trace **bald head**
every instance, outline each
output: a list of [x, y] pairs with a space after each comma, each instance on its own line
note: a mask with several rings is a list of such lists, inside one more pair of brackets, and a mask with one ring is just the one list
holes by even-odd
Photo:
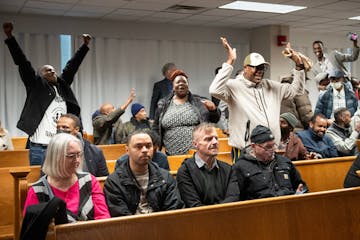
[[46, 80], [50, 83], [56, 83], [57, 81], [57, 75], [54, 67], [50, 65], [42, 65], [44, 66], [40, 67], [38, 72], [39, 76]]
[[114, 111], [115, 109], [113, 105], [109, 103], [107, 103], [103, 104], [100, 108], [100, 113], [104, 115], [107, 115]]

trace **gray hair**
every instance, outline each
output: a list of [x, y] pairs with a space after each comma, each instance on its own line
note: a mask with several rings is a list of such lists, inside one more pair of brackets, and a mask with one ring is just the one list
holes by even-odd
[[162, 72], [163, 76], [167, 77], [166, 76], [166, 72], [171, 69], [174, 68], [176, 68], [176, 65], [173, 63], [166, 63], [162, 68]]
[[194, 128], [192, 134], [192, 139], [193, 141], [197, 141], [199, 137], [199, 134], [203, 132], [212, 131], [212, 130], [216, 131], [216, 127], [215, 124], [207, 122], [202, 122], [204, 123], [201, 123]]
[[[58, 178], [62, 178], [69, 177], [72, 173], [71, 174], [67, 168], [66, 170], [65, 159], [66, 161], [67, 148], [70, 142], [74, 142], [78, 143], [82, 150], [83, 146], [81, 141], [74, 136], [70, 134], [66, 133], [60, 133], [55, 135], [54, 135], [50, 141], [47, 149], [46, 156], [42, 169], [45, 174], [51, 177]], [[83, 159], [81, 159], [82, 164]], [[81, 168], [81, 163], [80, 166]]]

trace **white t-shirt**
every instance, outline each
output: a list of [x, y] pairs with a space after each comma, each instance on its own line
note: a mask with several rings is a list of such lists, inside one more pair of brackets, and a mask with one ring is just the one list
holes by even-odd
[[47, 145], [52, 137], [56, 134], [56, 128], [57, 122], [61, 115], [66, 113], [67, 111], [66, 103], [62, 97], [59, 94], [56, 87], [54, 86], [55, 91], [56, 95], [52, 102], [50, 104], [45, 112], [43, 117], [34, 134], [30, 137], [30, 141], [34, 143], [43, 144]]

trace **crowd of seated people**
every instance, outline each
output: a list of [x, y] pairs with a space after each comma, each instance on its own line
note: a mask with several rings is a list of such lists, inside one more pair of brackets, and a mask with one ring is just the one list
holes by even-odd
[[[64, 113], [56, 120], [57, 133], [53, 135], [46, 147], [46, 155], [42, 170], [45, 175], [29, 189], [25, 204], [24, 215], [28, 206], [48, 201], [56, 195], [66, 203], [69, 222], [140, 214], [207, 205], [262, 198], [306, 193], [309, 189], [294, 165], [291, 161], [325, 158], [357, 154], [356, 141], [359, 135], [360, 125], [359, 120], [351, 125], [351, 118], [355, 113], [358, 105], [345, 101], [348, 92], [353, 93], [346, 86], [343, 73], [336, 70], [329, 73], [331, 85], [319, 99], [314, 115], [309, 119], [310, 110], [296, 113], [284, 112], [280, 115], [281, 102], [306, 94], [304, 89], [306, 76], [304, 67], [305, 59], [288, 45], [287, 49], [295, 67], [290, 83], [281, 83], [262, 78], [270, 65], [259, 53], [251, 53], [245, 58], [241, 72], [231, 79], [232, 70], [236, 57], [236, 49], [232, 48], [224, 37], [221, 41], [228, 55], [227, 60], [219, 70], [209, 88], [210, 94], [227, 104], [229, 121], [229, 145], [231, 145], [234, 162], [232, 166], [217, 159], [219, 151], [219, 142], [214, 123], [219, 122], [220, 110], [213, 102], [189, 91], [189, 76], [170, 62], [165, 71], [166, 85], [170, 92], [151, 107], [151, 120], [142, 104], [134, 102], [131, 106], [132, 118], [126, 121], [120, 117], [135, 99], [135, 90], [132, 89], [126, 102], [118, 108], [109, 103], [102, 104], [93, 116], [94, 144], [101, 145], [121, 143], [126, 144], [126, 153], [117, 160], [115, 171], [109, 175], [104, 156], [99, 148], [82, 137], [80, 120], [76, 114]], [[193, 156], [184, 160], [178, 170], [176, 179], [170, 174], [167, 156], [187, 154], [192, 147], [196, 150]], [[359, 166], [358, 161], [352, 167], [347, 179], [356, 179], [354, 172]], [[336, 90], [344, 99], [328, 103], [325, 98], [334, 100], [333, 94]], [[94, 176], [108, 176], [102, 189]], [[0, 139], [8, 133], [0, 126]], [[295, 131], [300, 121], [303, 131]], [[347, 182], [344, 186], [353, 186]]]

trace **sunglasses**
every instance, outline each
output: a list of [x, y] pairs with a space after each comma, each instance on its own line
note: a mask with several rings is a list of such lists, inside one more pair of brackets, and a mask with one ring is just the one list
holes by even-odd
[[257, 71], [266, 71], [268, 68], [268, 66], [264, 64], [262, 64], [257, 66], [247, 65], [252, 68], [253, 68]]

